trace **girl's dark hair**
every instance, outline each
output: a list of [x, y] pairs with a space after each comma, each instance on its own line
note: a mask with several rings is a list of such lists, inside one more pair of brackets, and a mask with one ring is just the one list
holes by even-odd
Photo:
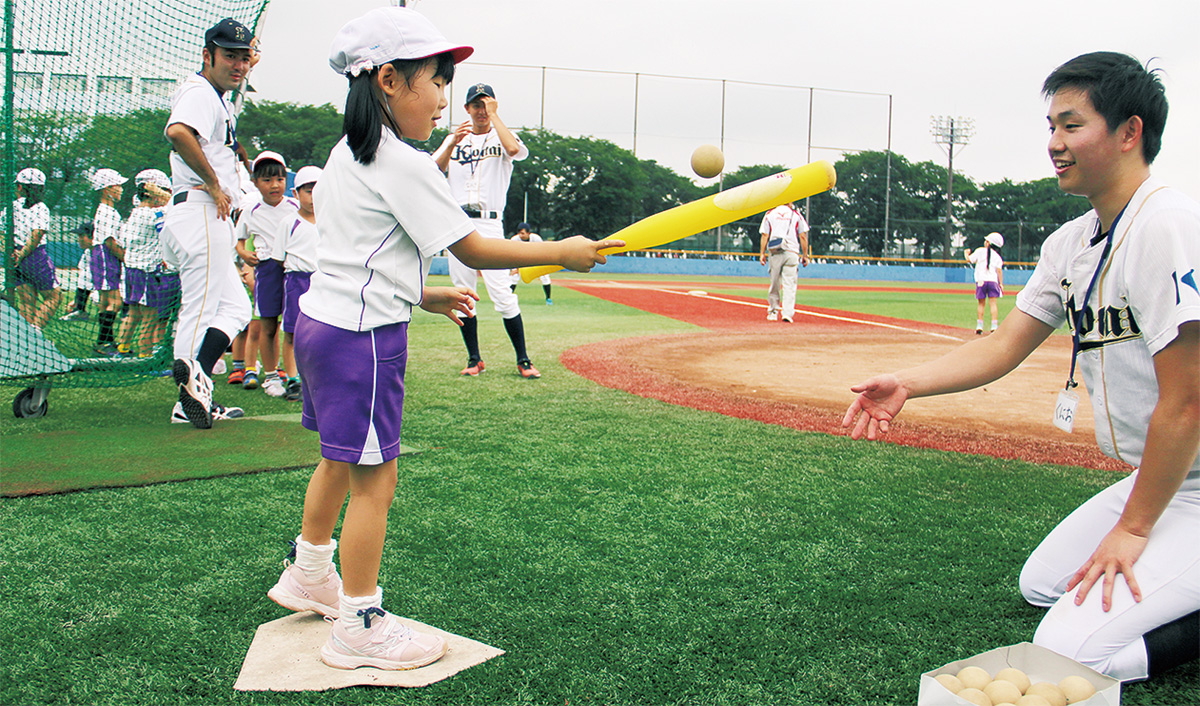
[[28, 184], [22, 183], [21, 185], [25, 198], [23, 208], [27, 209], [31, 208], [41, 202], [44, 186], [36, 184]]
[[991, 241], [985, 241], [986, 251], [986, 267], [990, 269], [990, 255], [991, 257], [993, 247]]
[[287, 173], [284, 165], [272, 159], [268, 159], [261, 162], [254, 167], [252, 178], [256, 179], [274, 177], [286, 177]]
[[[343, 124], [343, 132], [357, 162], [367, 166], [374, 161], [384, 124], [382, 108], [372, 85], [378, 68], [349, 77], [349, 86]], [[434, 77], [450, 82], [453, 78], [455, 66], [451, 53], [447, 52], [430, 58], [415, 60], [395, 60], [390, 63], [409, 85], [422, 69], [431, 62], [436, 62]]]

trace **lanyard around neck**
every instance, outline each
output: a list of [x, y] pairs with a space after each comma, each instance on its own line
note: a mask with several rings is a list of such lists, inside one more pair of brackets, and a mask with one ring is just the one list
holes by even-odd
[[[1070, 374], [1066, 385], [1067, 390], [1077, 387], [1074, 377], [1078, 355], [1081, 349], [1081, 333], [1085, 314], [1094, 288], [1111, 252], [1113, 240], [1117, 226], [1128, 205], [1127, 203], [1118, 214], [1112, 223], [1106, 235], [1104, 247], [1095, 271], [1094, 271], [1082, 302], [1077, 302], [1077, 307], [1073, 317], [1072, 338], [1073, 345]], [[1096, 231], [1099, 231], [1100, 223], [1098, 222]], [[1101, 314], [1097, 311], [1096, 318]]]

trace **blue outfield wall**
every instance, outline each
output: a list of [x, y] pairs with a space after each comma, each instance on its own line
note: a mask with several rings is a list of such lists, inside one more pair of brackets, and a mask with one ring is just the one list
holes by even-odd
[[[801, 279], [819, 279], [973, 284], [973, 273], [970, 267], [944, 267], [871, 264], [839, 264], [815, 262], [800, 270]], [[656, 258], [634, 256], [610, 256], [607, 263], [594, 269], [593, 274], [626, 273], [697, 276], [735, 276], [765, 278], [768, 270], [756, 260], [686, 259]], [[1004, 284], [1016, 286], [1025, 286], [1033, 270], [1005, 269]], [[448, 275], [446, 257], [435, 257], [432, 262], [430, 275]]]

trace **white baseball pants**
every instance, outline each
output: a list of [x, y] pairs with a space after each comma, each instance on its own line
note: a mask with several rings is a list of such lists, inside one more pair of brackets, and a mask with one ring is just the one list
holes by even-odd
[[1074, 604], [1076, 590], [1065, 593], [1067, 582], [1091, 555], [1101, 540], [1117, 522], [1136, 478], [1136, 473], [1099, 492], [1064, 519], [1039, 545], [1025, 564], [1020, 576], [1020, 591], [1031, 604], [1050, 608], [1035, 633], [1033, 642], [1124, 682], [1147, 678], [1147, 653], [1142, 636], [1151, 630], [1200, 609], [1200, 501], [1200, 479], [1186, 479], [1151, 532], [1146, 549], [1132, 568], [1144, 598], [1136, 603], [1122, 576], [1118, 578], [1113, 591], [1111, 610], [1104, 612], [1101, 607], [1102, 579], [1093, 585], [1081, 607]]
[[[513, 318], [521, 313], [517, 296], [511, 289], [512, 281], [509, 268], [500, 270], [481, 270], [486, 287], [495, 309], [505, 319]], [[450, 253], [448, 257], [449, 273], [454, 286], [476, 288], [477, 282], [477, 270], [468, 267]], [[503, 239], [503, 230], [502, 221], [498, 219], [470, 219], [477, 230], [484, 238]]]

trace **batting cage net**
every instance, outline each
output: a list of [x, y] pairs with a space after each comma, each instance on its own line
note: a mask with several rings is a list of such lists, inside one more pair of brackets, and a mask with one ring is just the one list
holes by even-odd
[[[204, 31], [229, 16], [260, 34], [269, 0], [107, 0], [101, 3], [66, 0], [4, 0], [3, 182], [0, 220], [4, 249], [0, 382], [27, 388], [13, 406], [19, 416], [37, 416], [50, 386], [104, 387], [134, 384], [170, 368], [174, 325], [179, 301], [178, 276], [163, 263], [158, 238], [170, 195], [169, 144], [163, 135], [173, 93], [182, 79], [201, 68]], [[246, 85], [231, 98], [239, 108]]]

